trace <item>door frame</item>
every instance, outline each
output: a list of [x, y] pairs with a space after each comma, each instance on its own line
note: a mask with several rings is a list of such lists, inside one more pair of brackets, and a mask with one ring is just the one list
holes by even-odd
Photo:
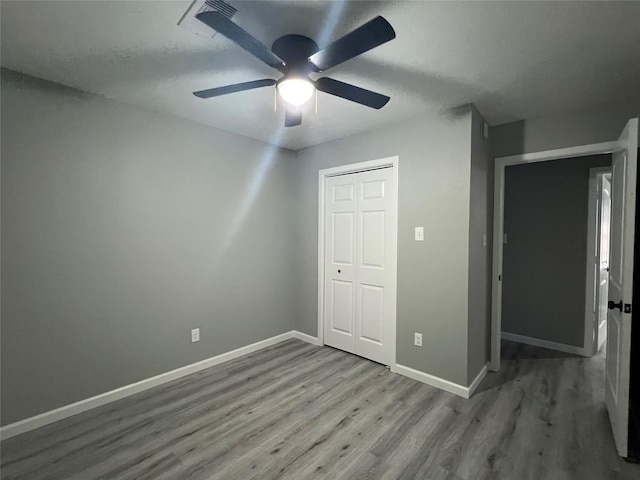
[[489, 368], [492, 371], [499, 371], [501, 360], [502, 291], [503, 246], [504, 226], [504, 205], [505, 171], [507, 166], [571, 158], [575, 158], [601, 154], [605, 154], [620, 150], [618, 142], [614, 141], [530, 153], [500, 157], [495, 157], [494, 184], [493, 257], [492, 262], [491, 329], [491, 344]]
[[[601, 246], [600, 243], [601, 219], [602, 204], [601, 206], [602, 190], [601, 185], [603, 176], [612, 173], [612, 167], [594, 167], [589, 170], [589, 185], [587, 235], [586, 278], [585, 313], [585, 322], [583, 351], [585, 356], [593, 356], [596, 352], [597, 343], [594, 337], [594, 332], [598, 327], [600, 301], [599, 292], [599, 272], [596, 280], [593, 268], [593, 257], [589, 252], [597, 251], [599, 259]], [[596, 297], [597, 311], [595, 323], [593, 317], [589, 312], [592, 307], [592, 298]]]
[[324, 247], [325, 221], [325, 179], [329, 177], [344, 175], [385, 168], [391, 168], [395, 186], [395, 192], [390, 192], [394, 199], [393, 203], [395, 210], [396, 225], [394, 225], [396, 234], [396, 247], [393, 251], [393, 255], [390, 261], [393, 280], [393, 300], [394, 304], [391, 309], [393, 313], [393, 323], [391, 344], [392, 362], [391, 366], [395, 365], [396, 355], [397, 309], [397, 246], [398, 226], [399, 156], [394, 156], [350, 164], [319, 170], [318, 175], [318, 295], [318, 325], [317, 336], [319, 345], [324, 345], [324, 263], [325, 251]]

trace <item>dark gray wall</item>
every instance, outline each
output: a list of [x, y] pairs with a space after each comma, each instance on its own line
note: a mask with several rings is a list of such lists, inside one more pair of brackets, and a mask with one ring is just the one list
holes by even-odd
[[[296, 251], [298, 270], [296, 274], [296, 297], [298, 301], [298, 329], [313, 336], [317, 335], [318, 263], [318, 171], [324, 168], [399, 155], [398, 278], [397, 305], [397, 363], [467, 386], [467, 310], [469, 263], [469, 209], [471, 130], [471, 110], [465, 109], [456, 115], [425, 118], [319, 145], [298, 152], [297, 233]], [[414, 226], [425, 226], [425, 242], [414, 242]], [[413, 332], [423, 332], [423, 347], [413, 346]]]
[[[292, 153], [262, 143], [164, 115], [156, 114], [5, 71], [2, 75], [2, 353], [2, 424], [7, 424], [291, 330], [295, 317], [291, 224]], [[190, 328], [201, 327], [201, 342], [190, 344]]]
[[[484, 138], [482, 133], [484, 120], [478, 111], [473, 107], [472, 114], [471, 143], [471, 166], [469, 208], [470, 212], [469, 233], [469, 279], [468, 302], [468, 381], [472, 381], [489, 359], [489, 353], [491, 322], [491, 278], [493, 202], [493, 159], [490, 153], [489, 140]], [[486, 245], [483, 245], [483, 235], [486, 235]]]
[[586, 262], [589, 176], [589, 168], [611, 165], [611, 155], [596, 156], [519, 165], [506, 167], [504, 224], [508, 242], [504, 245], [502, 330], [506, 332], [579, 347], [584, 345]]

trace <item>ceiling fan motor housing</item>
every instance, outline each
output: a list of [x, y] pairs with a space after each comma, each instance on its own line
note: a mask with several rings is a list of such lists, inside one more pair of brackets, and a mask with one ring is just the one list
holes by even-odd
[[313, 65], [308, 61], [309, 57], [319, 50], [318, 45], [311, 39], [302, 35], [290, 34], [278, 38], [272, 43], [271, 51], [285, 62], [285, 74], [294, 73], [304, 76], [315, 70]]

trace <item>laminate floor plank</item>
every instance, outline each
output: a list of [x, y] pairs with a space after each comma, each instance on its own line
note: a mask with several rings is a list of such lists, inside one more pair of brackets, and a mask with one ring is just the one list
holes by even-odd
[[0, 479], [5, 480], [301, 480], [312, 479], [381, 480], [416, 479], [443, 480], [572, 480], [640, 480], [640, 465], [629, 464], [617, 457], [604, 403], [604, 354], [586, 358], [504, 341], [502, 371], [489, 374], [469, 401], [395, 374], [379, 364], [327, 347], [316, 347], [297, 340], [288, 341], [7, 440], [0, 444]]
[[[366, 452], [372, 441], [382, 433], [388, 422], [402, 414], [405, 408], [397, 399], [410, 387], [410, 382], [400, 382], [398, 376], [384, 370], [380, 375], [385, 389], [379, 388], [370, 395], [361, 397], [358, 401], [350, 404], [350, 410], [345, 411], [341, 416], [334, 419], [335, 428], [322, 437], [317, 437], [313, 444], [315, 449], [296, 448], [293, 456], [295, 460], [289, 463], [287, 469], [281, 473], [283, 479], [310, 478], [314, 473], [324, 471], [330, 477], [340, 475], [349, 464], [356, 462], [361, 455]], [[256, 480], [262, 477], [254, 476]]]

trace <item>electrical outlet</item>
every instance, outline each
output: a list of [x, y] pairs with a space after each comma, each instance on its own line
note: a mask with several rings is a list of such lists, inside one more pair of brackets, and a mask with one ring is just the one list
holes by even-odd
[[200, 329], [198, 328], [196, 328], [191, 330], [191, 341], [192, 343], [197, 342], [200, 340]]
[[422, 334], [420, 333], [414, 333], [414, 345], [417, 346], [421, 347], [422, 345]]
[[414, 231], [415, 241], [424, 241], [424, 227], [415, 227], [415, 233]]

